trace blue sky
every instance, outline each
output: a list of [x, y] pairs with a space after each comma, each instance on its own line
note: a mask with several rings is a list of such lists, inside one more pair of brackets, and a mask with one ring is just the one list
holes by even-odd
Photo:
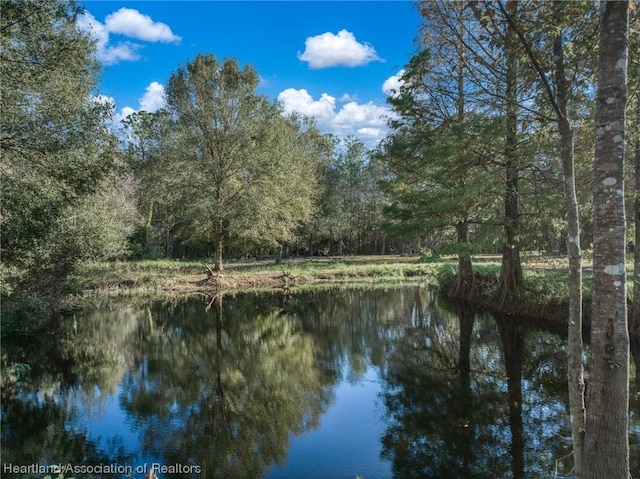
[[212, 53], [220, 59], [236, 57], [242, 65], [252, 64], [262, 79], [259, 92], [281, 102], [287, 111], [297, 111], [316, 116], [320, 130], [341, 136], [356, 135], [372, 147], [386, 133], [386, 122], [380, 118], [388, 112], [385, 90], [397, 85], [397, 75], [413, 53], [420, 20], [413, 2], [407, 1], [283, 1], [178, 1], [81, 1], [87, 12], [78, 21], [80, 28], [91, 33], [97, 40], [98, 54], [103, 70], [99, 93], [115, 101], [114, 119], [119, 120], [129, 113], [142, 109], [152, 111], [163, 106], [164, 86], [172, 72], [200, 53]]

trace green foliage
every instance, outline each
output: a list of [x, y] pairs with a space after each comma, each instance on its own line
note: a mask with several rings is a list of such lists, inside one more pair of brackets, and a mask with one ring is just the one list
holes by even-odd
[[137, 195], [137, 209], [141, 220], [137, 230], [129, 238], [130, 256], [135, 259], [149, 258], [156, 259], [171, 251], [167, 244], [163, 250], [162, 244], [178, 239], [182, 215], [181, 210], [180, 191], [176, 188], [172, 188], [172, 181], [177, 172], [172, 170], [179, 164], [180, 155], [176, 145], [176, 137], [169, 113], [165, 110], [159, 110], [153, 113], [142, 111], [134, 113], [123, 120], [126, 154], [126, 161], [134, 176]]
[[2, 229], [1, 246], [3, 266], [3, 291], [24, 296], [31, 291], [51, 293], [57, 291], [77, 260], [76, 252], [64, 246], [78, 243], [85, 230], [69, 229], [69, 221], [83, 212], [87, 198], [98, 190], [102, 179], [112, 166], [114, 159], [112, 152], [115, 143], [104, 127], [104, 122], [111, 113], [112, 105], [93, 96], [98, 66], [93, 57], [94, 45], [88, 36], [78, 30], [74, 21], [80, 10], [73, 1], [46, 2], [28, 1], [3, 1], [0, 64], [3, 74], [3, 87], [0, 93], [2, 136], [0, 146], [0, 170], [2, 174]]
[[387, 200], [377, 184], [385, 172], [384, 166], [372, 156], [372, 152], [358, 138], [348, 137], [342, 141], [330, 136], [331, 145], [325, 153], [320, 169], [320, 184], [321, 192], [318, 199], [318, 213], [305, 228], [304, 235], [309, 239], [310, 249], [314, 251], [321, 249], [330, 255], [379, 253], [383, 251], [383, 244], [386, 239], [381, 230], [382, 209]]
[[451, 263], [441, 265], [436, 274], [436, 280], [439, 287], [444, 287], [451, 284], [455, 281], [457, 274], [457, 266]]
[[132, 234], [137, 218], [134, 200], [135, 188], [131, 176], [105, 178], [95, 193], [82, 199], [77, 206], [71, 207], [54, 229], [54, 237], [63, 238], [67, 248], [75, 249], [75, 258], [82, 260], [90, 259], [105, 260], [125, 257], [128, 253], [127, 247], [128, 237]]
[[29, 334], [37, 331], [43, 327], [49, 315], [45, 302], [39, 297], [35, 295], [29, 295], [19, 303], [8, 307], [5, 304], [5, 310], [1, 317], [1, 325], [2, 333], [7, 335], [18, 334]]
[[290, 240], [298, 226], [313, 214], [316, 183], [315, 160], [321, 148], [318, 134], [312, 124], [300, 118], [284, 118], [279, 107], [254, 91], [260, 82], [257, 72], [250, 66], [241, 68], [235, 59], [227, 59], [220, 63], [213, 55], [198, 55], [195, 59], [177, 70], [169, 79], [167, 91], [168, 110], [174, 119], [172, 142], [175, 146], [171, 163], [164, 172], [166, 190], [176, 193], [173, 204], [181, 206], [181, 235], [187, 243], [213, 246], [217, 252], [216, 268], [222, 268], [222, 249], [225, 241], [236, 238], [272, 245]]

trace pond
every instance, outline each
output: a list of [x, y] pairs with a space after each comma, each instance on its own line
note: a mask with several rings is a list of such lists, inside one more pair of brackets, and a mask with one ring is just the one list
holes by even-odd
[[[290, 478], [313, 479], [566, 477], [571, 468], [569, 420], [566, 387], [566, 344], [559, 334], [510, 317], [497, 317], [445, 301], [428, 289], [416, 286], [311, 289], [302, 292], [250, 293], [150, 303], [145, 306], [113, 305], [99, 312], [63, 319], [58, 332], [27, 344], [2, 344], [6, 361], [31, 363], [31, 370], [9, 391], [2, 391], [2, 477], [43, 477], [52, 465], [62, 464], [69, 478], [141, 477], [153, 465], [160, 467], [159, 478]], [[631, 398], [632, 470], [640, 470], [640, 439], [639, 400], [634, 388]]]

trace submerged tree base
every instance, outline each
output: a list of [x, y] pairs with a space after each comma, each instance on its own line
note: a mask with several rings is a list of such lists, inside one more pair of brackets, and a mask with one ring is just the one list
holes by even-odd
[[[569, 317], [569, 302], [568, 297], [558, 286], [558, 276], [554, 273], [538, 274], [535, 281], [528, 283], [526, 287], [515, 288], [505, 296], [495, 294], [499, 287], [498, 277], [492, 273], [474, 272], [474, 288], [467, 292], [457, 289], [455, 276], [445, 275], [439, 275], [439, 287], [443, 295], [450, 298], [469, 302], [491, 311], [522, 317], [534, 320], [566, 324]], [[583, 294], [583, 324], [588, 327], [590, 323], [590, 307], [591, 297], [586, 290]]]

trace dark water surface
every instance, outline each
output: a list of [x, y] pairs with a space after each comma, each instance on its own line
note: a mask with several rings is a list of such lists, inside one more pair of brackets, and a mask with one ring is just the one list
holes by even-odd
[[[438, 299], [426, 288], [407, 286], [387, 288], [334, 288], [294, 293], [242, 294], [151, 304], [145, 307], [117, 306], [94, 314], [65, 319], [58, 333], [24, 345], [3, 344], [3, 363], [29, 363], [32, 369], [15, 387], [2, 391], [2, 477], [45, 477], [42, 468], [55, 463], [74, 468], [65, 477], [143, 477], [143, 470], [156, 463], [162, 467], [159, 478], [253, 478], [350, 479], [401, 478], [566, 478], [571, 468], [569, 419], [567, 403], [565, 342], [558, 334], [506, 317], [496, 317]], [[639, 399], [634, 389], [631, 399], [631, 436], [632, 470], [640, 471], [640, 438]]]

